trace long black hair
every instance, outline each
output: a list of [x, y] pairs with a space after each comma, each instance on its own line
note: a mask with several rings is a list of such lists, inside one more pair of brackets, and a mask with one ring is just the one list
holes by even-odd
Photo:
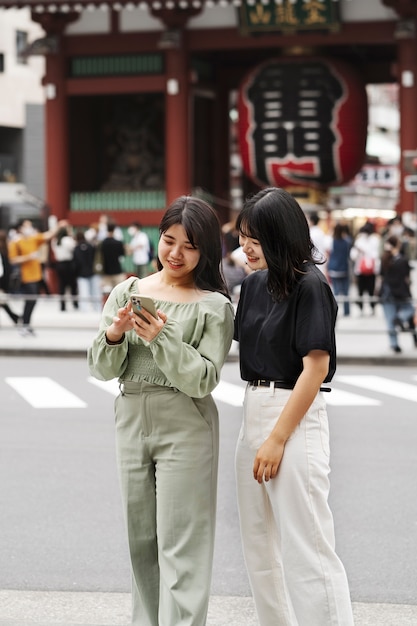
[[268, 267], [268, 289], [275, 300], [282, 300], [290, 294], [301, 274], [306, 271], [306, 263], [315, 263], [312, 254], [314, 246], [311, 240], [308, 223], [305, 215], [295, 198], [283, 189], [274, 187], [264, 189], [247, 200], [237, 219], [237, 229], [241, 233], [259, 241]]
[[[190, 196], [180, 196], [168, 208], [161, 221], [159, 228], [160, 236], [172, 226], [178, 224], [182, 225], [192, 246], [200, 250], [200, 259], [193, 273], [196, 286], [202, 290], [217, 291], [229, 298], [228, 290], [221, 270], [222, 250], [221, 229], [219, 220], [215, 211], [208, 203], [201, 199]], [[162, 265], [157, 257], [157, 267], [161, 271]]]

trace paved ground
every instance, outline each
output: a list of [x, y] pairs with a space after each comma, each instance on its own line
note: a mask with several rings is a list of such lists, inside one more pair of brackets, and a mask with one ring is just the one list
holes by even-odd
[[[52, 592], [0, 590], [0, 626], [126, 626], [129, 622], [130, 599], [129, 594], [113, 593]], [[35, 337], [23, 337], [0, 308], [0, 355], [42, 355], [83, 356], [96, 332], [100, 317], [100, 313], [81, 313], [76, 311], [60, 312], [58, 300], [41, 297], [36, 306], [32, 320], [36, 333]], [[404, 333], [400, 335], [401, 354], [394, 354], [389, 350], [382, 310], [378, 307], [374, 317], [367, 313], [361, 317], [355, 310], [349, 318], [339, 317], [337, 326], [338, 359], [340, 363], [401, 364], [417, 365], [417, 350], [414, 346], [411, 336]], [[417, 605], [402, 605], [353, 603], [356, 626], [417, 626]], [[208, 626], [258, 626], [251, 597], [211, 597]], [[237, 358], [237, 350], [234, 344], [230, 354], [231, 359]], [[15, 301], [12, 307], [19, 312], [22, 303]]]
[[[129, 625], [130, 599], [129, 594], [116, 593], [30, 592], [0, 591], [0, 626], [125, 626]], [[353, 603], [355, 626], [417, 626], [417, 606], [401, 605]], [[211, 597], [207, 626], [258, 626], [251, 597], [240, 597]]]

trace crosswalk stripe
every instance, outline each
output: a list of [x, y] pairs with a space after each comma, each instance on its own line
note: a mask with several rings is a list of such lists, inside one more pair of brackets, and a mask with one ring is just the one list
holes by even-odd
[[[378, 406], [382, 403], [379, 400], [337, 389], [332, 389], [332, 392], [325, 395], [326, 400], [328, 405], [337, 406]], [[244, 387], [221, 381], [212, 394], [216, 400], [238, 407], [243, 405], [245, 389]]]
[[102, 381], [97, 379], [93, 377], [89, 377], [88, 382], [109, 393], [115, 397], [119, 394], [119, 383], [117, 379], [113, 379], [108, 381]]
[[[243, 406], [244, 388], [240, 386], [222, 381], [221, 380], [215, 389], [212, 394], [215, 400], [227, 403], [233, 406]], [[101, 381], [89, 376], [88, 382], [113, 395], [113, 396], [117, 396], [119, 392], [119, 382], [115, 379], [108, 381]]]
[[86, 403], [49, 377], [8, 377], [4, 380], [26, 400], [29, 404], [35, 408], [83, 408], [88, 407]]
[[362, 376], [358, 375], [342, 375], [337, 377], [337, 381], [345, 383], [369, 390], [374, 391], [403, 399], [409, 400], [413, 402], [417, 402], [417, 386], [399, 381], [379, 376], [371, 375], [366, 375]]
[[[417, 402], [417, 385], [402, 382], [379, 376], [337, 375], [334, 380], [335, 387], [325, 396], [328, 406], [380, 406], [383, 402], [379, 399], [373, 398], [341, 389], [337, 385], [341, 383], [403, 399]], [[4, 380], [12, 387], [34, 408], [86, 408], [88, 404], [49, 377], [9, 377]], [[245, 386], [221, 381], [212, 393], [215, 400], [235, 407], [242, 407], [244, 398]], [[89, 376], [88, 382], [115, 397], [119, 394], [119, 384], [117, 380], [101, 381]], [[411, 376], [412, 380], [417, 380], [417, 376]]]
[[244, 387], [229, 383], [224, 381], [220, 381], [218, 385], [212, 393], [214, 399], [240, 408], [243, 404], [243, 402], [245, 391]]
[[326, 393], [325, 395], [326, 403], [330, 406], [378, 406], [382, 404], [379, 400], [356, 394], [343, 390], [335, 388], [332, 388], [331, 393]]

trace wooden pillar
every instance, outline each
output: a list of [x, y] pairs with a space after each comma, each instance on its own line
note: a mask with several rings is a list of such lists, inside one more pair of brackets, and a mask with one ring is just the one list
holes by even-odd
[[[402, 39], [398, 41], [398, 72], [399, 94], [400, 118], [401, 122], [400, 131], [400, 140], [401, 154], [409, 150], [417, 150], [417, 118], [416, 114], [417, 92], [417, 41], [415, 37]], [[415, 193], [406, 191], [404, 185], [404, 176], [408, 174], [404, 170], [404, 159], [402, 159], [401, 168], [401, 180], [400, 191], [399, 212], [414, 212], [415, 208]]]
[[191, 172], [190, 161], [191, 157], [190, 86], [189, 60], [187, 46], [187, 35], [185, 27], [190, 18], [201, 13], [202, 8], [200, 4], [198, 7], [174, 7], [169, 9], [165, 7], [159, 8], [151, 7], [150, 13], [162, 22], [165, 30], [161, 35], [160, 47], [165, 50], [165, 75], [166, 79], [165, 98], [165, 144], [166, 156], [165, 160], [166, 200], [167, 205], [171, 204], [178, 196], [191, 193]]
[[166, 130], [165, 140], [166, 154], [166, 201], [168, 206], [176, 198], [181, 195], [190, 193], [190, 121], [189, 117], [190, 105], [189, 75], [188, 66], [188, 55], [183, 44], [176, 48], [166, 50], [166, 90], [165, 94], [166, 112], [165, 122]]
[[51, 214], [60, 219], [66, 219], [69, 209], [69, 153], [68, 130], [68, 107], [66, 91], [66, 60], [63, 49], [63, 34], [67, 25], [79, 19], [79, 13], [73, 11], [65, 12], [46, 12], [42, 13], [32, 12], [31, 16], [33, 21], [39, 23], [46, 33], [46, 39], [49, 43], [49, 50], [46, 56], [46, 71], [42, 82], [46, 91], [45, 116], [46, 183], [46, 203], [50, 206]]
[[69, 144], [68, 121], [68, 105], [65, 84], [66, 70], [64, 57], [62, 53], [46, 56], [46, 74], [44, 80], [46, 95], [45, 113], [46, 117], [45, 123], [46, 169], [46, 200], [51, 209], [51, 213], [59, 219], [64, 219], [68, 217], [70, 188], [69, 181]]

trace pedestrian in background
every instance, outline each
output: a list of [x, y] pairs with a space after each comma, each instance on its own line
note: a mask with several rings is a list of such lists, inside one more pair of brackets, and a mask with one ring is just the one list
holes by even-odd
[[10, 282], [11, 268], [8, 251], [8, 243], [7, 232], [4, 230], [0, 230], [0, 306], [7, 314], [14, 324], [18, 324], [19, 320], [19, 317], [17, 313], [13, 312], [9, 305]]
[[86, 241], [83, 231], [77, 231], [76, 236], [76, 245], [74, 249], [74, 265], [77, 281], [79, 309], [82, 313], [90, 310], [101, 311], [101, 290], [100, 288], [101, 276], [95, 273], [95, 257], [96, 253], [95, 246]]
[[97, 237], [98, 241], [102, 241], [108, 236], [109, 232], [109, 225], [111, 228], [112, 236], [117, 240], [123, 242], [123, 232], [121, 228], [115, 224], [114, 220], [106, 214], [101, 214], [98, 221], [95, 225], [97, 228]]
[[59, 295], [61, 296], [60, 305], [61, 312], [66, 312], [66, 302], [65, 295], [68, 289], [72, 297], [72, 304], [74, 309], [78, 309], [78, 301], [77, 297], [78, 293], [77, 280], [74, 262], [74, 251], [76, 244], [72, 229], [68, 224], [58, 229], [57, 235], [51, 239], [51, 247], [55, 260], [55, 265], [58, 282]]
[[20, 331], [21, 335], [27, 337], [35, 334], [31, 324], [31, 317], [36, 304], [39, 293], [39, 286], [42, 279], [42, 268], [39, 256], [39, 248], [46, 242], [51, 240], [56, 234], [59, 229], [67, 225], [67, 221], [59, 221], [54, 228], [42, 233], [36, 231], [31, 220], [23, 219], [18, 222], [16, 229], [16, 237], [9, 242], [9, 257], [12, 264], [20, 265], [21, 283], [20, 291], [28, 297], [24, 302], [23, 317], [23, 325]]
[[222, 227], [223, 248], [222, 271], [226, 281], [229, 293], [230, 293], [234, 302], [238, 302], [241, 284], [246, 276], [250, 271], [246, 263], [246, 258], [239, 245], [239, 236], [236, 227], [236, 217], [230, 222], [226, 223]]
[[301, 208], [292, 196], [282, 189], [270, 188], [260, 192], [246, 202], [237, 220], [241, 244], [252, 272], [243, 282], [236, 317], [234, 338], [239, 342], [241, 378], [246, 381], [243, 422], [236, 449], [236, 474], [239, 515], [244, 555], [260, 626], [353, 626], [353, 619], [348, 584], [344, 568], [335, 551], [334, 523], [328, 503], [329, 489], [329, 434], [327, 413], [322, 384], [331, 381], [336, 367], [335, 328], [337, 305], [324, 275], [317, 267], [307, 221]]
[[310, 237], [315, 249], [313, 252], [313, 256], [317, 262], [317, 265], [322, 272], [326, 275], [327, 267], [327, 262], [330, 245], [330, 238], [319, 225], [320, 221], [319, 216], [315, 211], [308, 216]]
[[349, 294], [350, 284], [350, 251], [352, 243], [348, 227], [343, 224], [337, 223], [334, 228], [330, 248], [327, 269], [329, 280], [334, 294], [337, 300], [340, 295], [343, 299], [343, 310], [345, 316], [350, 316], [350, 310]]
[[[206, 622], [211, 579], [215, 525], [218, 455], [218, 412], [211, 393], [219, 382], [220, 372], [230, 348], [233, 332], [233, 311], [220, 270], [221, 254], [220, 225], [214, 210], [201, 199], [185, 196], [177, 199], [167, 210], [161, 222], [158, 250], [158, 271], [141, 280], [131, 277], [115, 287], [105, 305], [99, 332], [88, 353], [90, 373], [101, 380], [119, 379], [121, 392], [115, 403], [117, 452], [131, 560], [133, 613], [132, 622], [135, 626], [203, 626]], [[130, 297], [133, 293], [146, 294], [156, 300], [157, 320], [143, 308], [144, 320], [132, 312]]]
[[98, 244], [100, 248], [101, 258], [103, 267], [101, 281], [101, 286], [103, 297], [105, 300], [111, 291], [116, 285], [124, 280], [126, 276], [122, 266], [122, 261], [126, 252], [124, 243], [116, 238], [114, 234], [117, 228], [113, 222], [109, 222], [107, 227], [108, 231], [107, 236]]
[[381, 260], [381, 270], [382, 282], [380, 296], [388, 331], [390, 346], [395, 353], [402, 353], [398, 341], [398, 330], [409, 331], [413, 338], [414, 344], [417, 348], [417, 333], [414, 318], [415, 308], [412, 300], [410, 272], [411, 268], [408, 260], [401, 252], [401, 239], [396, 236], [389, 236], [384, 245], [384, 251]]
[[359, 298], [356, 303], [362, 313], [364, 310], [364, 305], [363, 298], [366, 292], [369, 295], [370, 301], [371, 314], [375, 314], [376, 301], [375, 296], [376, 278], [380, 270], [380, 237], [376, 232], [374, 224], [370, 222], [366, 222], [360, 229], [355, 239], [350, 252], [350, 257], [354, 264], [353, 272], [355, 276]]
[[47, 268], [49, 264], [50, 250], [50, 242], [44, 242], [42, 246], [38, 250], [40, 265], [41, 263], [42, 277], [39, 284], [39, 294], [51, 295], [46, 275], [47, 275]]
[[138, 222], [133, 222], [128, 229], [128, 233], [131, 239], [128, 245], [128, 250], [132, 257], [135, 273], [138, 278], [144, 278], [149, 272], [149, 264], [151, 260], [151, 249], [148, 235], [142, 230], [142, 225]]

